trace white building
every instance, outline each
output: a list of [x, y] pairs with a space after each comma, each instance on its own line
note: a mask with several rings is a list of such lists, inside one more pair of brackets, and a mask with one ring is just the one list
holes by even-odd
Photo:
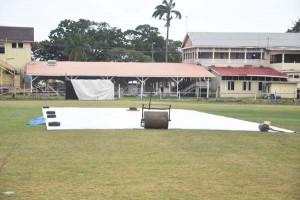
[[188, 32], [185, 37], [182, 46], [182, 59], [183, 63], [196, 63], [208, 69], [212, 66], [221, 67], [267, 67], [286, 74], [288, 82], [294, 82], [298, 83], [297, 87], [298, 98], [300, 91], [300, 33], [241, 33], [221, 32], [217, 33], [205, 32]]

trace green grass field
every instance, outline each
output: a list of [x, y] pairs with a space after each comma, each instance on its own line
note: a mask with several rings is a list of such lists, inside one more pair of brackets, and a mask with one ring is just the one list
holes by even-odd
[[[0, 199], [27, 199], [34, 200], [53, 199], [57, 200], [88, 199], [226, 199], [300, 199], [300, 106], [286, 105], [267, 105], [216, 103], [203, 103], [195, 101], [164, 101], [159, 103], [172, 104], [173, 108], [189, 109], [258, 122], [271, 121], [272, 125], [297, 131], [296, 134], [228, 131], [184, 130], [89, 130], [47, 131], [45, 125], [33, 126], [26, 125], [31, 118], [41, 116], [41, 106], [108, 107], [127, 107], [135, 106], [140, 107], [142, 103], [147, 103], [147, 100], [83, 101], [42, 101], [0, 101]], [[2, 194], [7, 191], [14, 191], [13, 195], [9, 196]]]

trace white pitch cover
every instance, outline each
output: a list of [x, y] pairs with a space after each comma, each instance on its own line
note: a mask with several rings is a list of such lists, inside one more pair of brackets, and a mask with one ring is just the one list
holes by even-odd
[[[67, 107], [51, 107], [49, 108], [43, 109], [43, 115], [46, 119], [47, 130], [88, 129], [142, 129], [141, 124], [142, 111], [139, 107], [137, 111], [131, 111], [127, 108], [89, 108]], [[216, 115], [191, 110], [175, 109], [171, 109], [171, 120], [169, 123], [169, 129], [183, 129], [206, 130], [217, 130], [240, 131], [255, 131], [259, 132], [259, 123], [252, 122]], [[56, 118], [47, 118], [46, 111], [54, 111], [56, 115]], [[273, 129], [291, 133], [293, 133], [293, 131], [272, 126]], [[60, 126], [49, 126], [48, 122], [60, 122]]]

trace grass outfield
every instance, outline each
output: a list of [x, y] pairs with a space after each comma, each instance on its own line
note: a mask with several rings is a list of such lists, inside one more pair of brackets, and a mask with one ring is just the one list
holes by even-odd
[[[93, 199], [227, 199], [300, 199], [300, 106], [286, 105], [263, 105], [241, 104], [201, 103], [194, 101], [182, 101], [162, 102], [176, 108], [197, 110], [256, 122], [271, 121], [272, 125], [297, 131], [297, 134], [229, 131], [183, 130], [102, 130], [46, 131], [45, 126], [27, 126], [26, 124], [31, 118], [40, 116], [42, 106], [108, 107], [125, 107], [140, 106], [148, 101], [131, 100], [116, 100], [114, 101], [0, 101], [0, 199], [29, 199], [33, 200], [48, 199]], [[14, 194], [8, 197], [2, 193], [13, 190]]]

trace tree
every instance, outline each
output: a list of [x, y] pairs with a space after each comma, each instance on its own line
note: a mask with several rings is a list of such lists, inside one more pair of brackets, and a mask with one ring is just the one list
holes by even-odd
[[[70, 59], [74, 60], [73, 56], [69, 56], [70, 51], [70, 47], [73, 42], [73, 48], [76, 41], [71, 41], [75, 33], [80, 34], [86, 38], [82, 40], [86, 40], [87, 34], [89, 32], [97, 27], [97, 23], [95, 22], [83, 19], [78, 20], [80, 21], [65, 20], [61, 21], [56, 29], [52, 30], [49, 35], [49, 40], [45, 40], [37, 43], [36, 42], [32, 50], [33, 56], [34, 59], [43, 60], [54, 60], [65, 61]], [[83, 60], [87, 60], [82, 58], [81, 58]]]
[[151, 57], [143, 54], [143, 53], [138, 51], [126, 49], [124, 48], [114, 48], [108, 51], [108, 61], [119, 62], [151, 62]]
[[88, 59], [88, 55], [91, 51], [91, 48], [88, 42], [88, 41], [87, 37], [79, 33], [72, 33], [74, 34], [69, 34], [67, 38], [66, 37], [64, 53], [68, 56], [69, 61], [87, 61]]
[[[53, 59], [63, 61], [71, 59], [72, 60], [106, 61], [107, 57], [107, 51], [112, 48], [117, 47], [123, 47], [125, 39], [121, 30], [114, 27], [110, 27], [107, 23], [103, 22], [99, 23], [93, 21], [82, 19], [77, 20], [79, 21], [68, 20], [64, 20], [59, 23], [58, 27], [50, 32], [49, 36], [49, 40], [47, 40], [37, 43], [33, 49], [33, 56], [35, 59], [46, 60]], [[76, 54], [74, 49], [72, 54], [72, 48], [76, 46], [79, 47], [81, 43], [81, 48], [76, 48]], [[82, 56], [79, 56], [79, 49], [85, 50], [81, 52]], [[89, 44], [90, 48], [87, 48]], [[79, 39], [79, 41], [75, 40]]]
[[108, 51], [113, 48], [120, 47], [124, 47], [125, 43], [125, 39], [122, 31], [118, 28], [114, 27], [110, 27], [108, 23], [102, 22], [103, 23], [99, 23], [96, 30], [91, 31], [88, 33], [89, 37], [90, 45], [92, 49], [92, 54], [90, 58], [90, 60], [97, 61], [108, 61]]
[[[137, 26], [134, 30], [128, 30], [124, 32], [119, 28], [113, 27], [104, 22], [94, 22], [89, 20], [81, 19], [77, 21], [64, 20], [59, 23], [58, 27], [50, 32], [48, 40], [35, 43], [32, 49], [33, 58], [37, 60], [52, 60], [65, 61], [69, 60], [82, 61], [100, 61], [141, 62], [152, 62], [152, 52], [154, 62], [163, 62], [165, 59], [165, 39], [161, 35], [157, 28], [146, 24]], [[169, 40], [168, 43], [169, 49], [168, 54], [169, 58], [169, 62], [180, 62], [180, 55], [177, 49], [181, 46], [181, 42]]]
[[128, 30], [124, 32], [124, 34], [126, 41], [126, 48], [131, 49], [142, 52], [142, 53], [151, 57], [153, 52], [153, 61], [157, 62], [161, 62], [164, 61], [164, 45], [165, 41], [156, 27], [153, 27], [147, 24], [144, 25], [140, 25], [138, 26], [133, 30]]
[[[65, 57], [63, 53], [58, 53], [60, 52], [59, 49], [52, 45], [48, 40], [46, 40], [39, 42], [35, 42], [32, 47], [32, 58], [35, 60], [45, 61], [48, 60], [65, 60], [64, 57]], [[61, 49], [62, 51], [63, 52], [63, 49]]]
[[175, 2], [172, 1], [174, 0], [169, 0], [169, 2], [166, 1], [168, 0], [163, 0], [162, 4], [157, 6], [156, 7], [152, 17], [157, 18], [158, 16], [159, 20], [164, 19], [162, 20], [166, 21], [165, 27], [167, 28], [166, 41], [166, 54], [165, 61], [168, 62], [168, 49], [169, 31], [170, 23], [173, 18], [173, 14], [175, 15], [175, 19], [176, 18], [182, 19], [180, 18], [182, 17], [180, 12], [176, 10], [174, 10], [175, 4], [176, 6]]
[[300, 31], [300, 18], [298, 18], [298, 21], [295, 21], [293, 22], [294, 26], [290, 29], [287, 30], [288, 33], [299, 33]]
[[170, 40], [169, 43], [169, 62], [173, 62], [177, 63], [182, 62], [180, 47], [182, 43], [181, 41], [176, 41]]
[[69, 20], [67, 19], [60, 22], [57, 28], [51, 31], [50, 32], [49, 37], [50, 41], [55, 41], [64, 40], [68, 35], [69, 34], [77, 33], [86, 34], [90, 31], [96, 29], [98, 25], [99, 24], [93, 21], [83, 19], [79, 19], [78, 21]]

